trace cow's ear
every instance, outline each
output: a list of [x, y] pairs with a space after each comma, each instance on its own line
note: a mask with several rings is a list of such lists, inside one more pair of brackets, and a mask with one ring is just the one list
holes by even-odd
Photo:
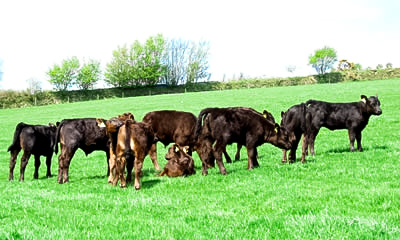
[[365, 103], [367, 103], [368, 99], [365, 95], [361, 95], [361, 101]]
[[184, 146], [183, 149], [184, 153], [187, 153], [189, 150], [189, 146]]
[[281, 114], [282, 119], [285, 113], [283, 110], [281, 113]]
[[268, 118], [268, 111], [264, 110], [263, 113], [264, 118]]
[[101, 128], [107, 127], [106, 126], [105, 124], [104, 121], [105, 123], [104, 119], [100, 118], [96, 118], [97, 125]]
[[175, 152], [179, 152], [179, 149], [177, 145], [175, 145], [175, 149], [174, 150]]
[[51, 127], [52, 127], [56, 126], [52, 123], [47, 124]]
[[279, 126], [276, 122], [274, 129], [274, 130], [277, 134], [279, 130]]

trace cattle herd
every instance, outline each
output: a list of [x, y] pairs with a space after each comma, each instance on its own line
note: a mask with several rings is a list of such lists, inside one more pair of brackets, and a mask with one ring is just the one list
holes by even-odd
[[[40, 156], [46, 156], [47, 177], [51, 176], [51, 160], [53, 153], [58, 153], [58, 143], [60, 146], [58, 180], [60, 184], [69, 182], [69, 165], [77, 149], [82, 149], [86, 155], [96, 150], [101, 150], [106, 152], [108, 182], [115, 185], [120, 181], [120, 187], [126, 187], [126, 182], [132, 181], [132, 172], [134, 168], [134, 187], [140, 190], [140, 181], [144, 159], [148, 154], [156, 170], [160, 171], [159, 176], [166, 175], [170, 177], [187, 176], [194, 174], [195, 170], [192, 152], [196, 151], [202, 161], [202, 174], [207, 176], [209, 167], [214, 167], [216, 162], [221, 174], [227, 174], [222, 158], [223, 154], [228, 163], [232, 161], [226, 151], [226, 145], [237, 143], [238, 150], [235, 156], [236, 161], [240, 158], [240, 150], [242, 146], [246, 146], [248, 158], [247, 168], [251, 169], [259, 166], [258, 160], [257, 147], [267, 142], [283, 150], [282, 163], [287, 162], [287, 151], [290, 150], [288, 157], [291, 163], [296, 161], [296, 151], [301, 138], [303, 136], [301, 162], [305, 163], [305, 158], [309, 150], [311, 155], [315, 155], [314, 146], [315, 139], [321, 127], [325, 127], [331, 130], [342, 129], [348, 129], [350, 144], [350, 151], [355, 151], [354, 144], [356, 139], [358, 151], [362, 151], [361, 140], [361, 132], [366, 126], [371, 115], [382, 115], [378, 96], [367, 97], [361, 94], [361, 102], [335, 103], [313, 100], [290, 107], [286, 112], [282, 112], [280, 126], [271, 114], [266, 109], [262, 114], [251, 108], [243, 107], [215, 108], [202, 109], [197, 118], [193, 113], [170, 110], [154, 111], [146, 114], [141, 122], [134, 120], [134, 115], [130, 113], [119, 115], [108, 120], [100, 118], [65, 119], [55, 125], [31, 125], [20, 122], [16, 127], [13, 140], [8, 150], [11, 154], [9, 180], [15, 179], [13, 173], [19, 152], [23, 150], [20, 169], [20, 181], [24, 181], [24, 172], [29, 159], [33, 153], [35, 160], [35, 167], [34, 178], [38, 179], [38, 171], [40, 164]], [[165, 157], [167, 161], [162, 172], [157, 159], [157, 142], [161, 142], [166, 146], [172, 143]]]

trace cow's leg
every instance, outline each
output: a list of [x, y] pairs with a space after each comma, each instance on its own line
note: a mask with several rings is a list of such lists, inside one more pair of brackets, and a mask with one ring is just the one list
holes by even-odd
[[35, 160], [35, 168], [34, 175], [34, 179], [38, 179], [39, 175], [39, 168], [41, 164], [40, 159], [40, 155], [35, 154], [34, 156]]
[[135, 179], [134, 186], [136, 190], [139, 190], [141, 186], [140, 185], [140, 179], [142, 175], [142, 169], [144, 158], [144, 153], [136, 151], [135, 154], [134, 168], [135, 174]]
[[114, 187], [117, 183], [119, 178], [120, 182], [120, 186], [121, 188], [125, 188], [126, 186], [126, 180], [124, 175], [126, 163], [126, 154], [122, 155], [116, 163], [117, 165], [118, 178], [114, 179], [113, 183]]
[[258, 148], [254, 147], [254, 152], [255, 156], [252, 158], [253, 168], [258, 167], [259, 167], [259, 163], [257, 157], [258, 159], [258, 154], [257, 149]]
[[69, 168], [70, 162], [75, 153], [77, 149], [78, 148], [66, 148], [65, 145], [63, 146], [61, 146], [61, 153], [59, 157], [59, 166], [58, 177], [58, 181], [60, 184], [69, 182], [69, 175], [68, 177], [69, 172]]
[[226, 144], [222, 143], [223, 142], [217, 140], [217, 141], [214, 147], [214, 156], [216, 160], [218, 166], [221, 174], [226, 175], [227, 173], [222, 160], [222, 153], [226, 148], [225, 149]]
[[235, 156], [235, 161], [239, 161], [240, 159], [240, 153], [242, 146], [241, 144], [237, 144], [237, 150]]
[[108, 151], [104, 151], [106, 152], [106, 156], [107, 168], [107, 176], [110, 176], [111, 172], [110, 174], [110, 165], [109, 161], [110, 157], [110, 152]]
[[46, 157], [46, 161], [47, 171], [46, 176], [48, 177], [52, 177], [51, 170], [51, 162], [53, 153], [49, 154]]
[[282, 150], [282, 163], [286, 163], [287, 161], [287, 150], [283, 149]]
[[20, 176], [19, 181], [24, 181], [24, 173], [30, 157], [31, 155], [31, 153], [27, 151], [24, 151], [24, 153], [21, 159], [20, 172]]
[[9, 181], [14, 180], [14, 176], [13, 174], [16, 163], [16, 159], [21, 149], [16, 149], [18, 150], [12, 150], [11, 154], [10, 155], [10, 168], [9, 177]]
[[358, 151], [362, 152], [363, 150], [361, 143], [361, 139], [362, 137], [361, 131], [357, 132], [356, 133], [356, 138]]
[[299, 142], [301, 138], [301, 133], [300, 136], [296, 135], [296, 138], [292, 145], [292, 146], [289, 153], [289, 161], [290, 163], [294, 163], [296, 160], [296, 151], [298, 147]]
[[108, 163], [109, 167], [110, 171], [109, 169], [108, 183], [112, 183], [113, 180], [116, 174], [116, 156], [112, 151], [110, 147], [110, 157]]
[[354, 144], [356, 136], [356, 134], [354, 130], [355, 129], [351, 129], [351, 127], [348, 131], [349, 138], [350, 142], [350, 151], [353, 152], [355, 151]]
[[308, 145], [309, 137], [308, 135], [304, 134], [303, 136], [302, 145], [302, 149], [301, 162], [304, 163], [306, 162], [305, 157], [307, 154]]
[[127, 182], [131, 182], [132, 180], [132, 170], [134, 166], [134, 164], [135, 158], [133, 154], [129, 155], [131, 156], [126, 156], [127, 175], [127, 179], [126, 177]]
[[255, 147], [245, 146], [247, 147], [248, 161], [248, 170], [250, 170], [254, 168], [255, 166], [254, 167], [254, 162], [257, 161], [256, 158], [257, 152]]
[[232, 163], [232, 161], [230, 157], [226, 151], [226, 148], [223, 152], [225, 158], [227, 163]]
[[310, 149], [310, 153], [312, 156], [316, 156], [315, 155], [314, 145], [316, 137], [319, 131], [319, 129], [313, 129], [309, 135], [309, 138], [307, 140], [307, 144]]
[[156, 144], [158, 143], [154, 143], [153, 145], [152, 143], [151, 149], [150, 147], [149, 153], [151, 160], [154, 166], [156, 171], [160, 171], [161, 169], [157, 160], [157, 146]]

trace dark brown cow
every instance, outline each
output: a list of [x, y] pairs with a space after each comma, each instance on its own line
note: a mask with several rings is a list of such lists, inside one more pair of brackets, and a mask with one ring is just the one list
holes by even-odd
[[182, 147], [177, 144], [174, 144], [169, 148], [168, 152], [165, 157], [168, 161], [164, 168], [164, 170], [158, 175], [161, 176], [166, 175], [170, 177], [188, 176], [194, 174], [195, 174], [194, 163], [194, 161], [192, 157], [188, 154], [186, 153], [189, 151], [189, 147], [187, 146]]
[[[134, 117], [132, 113], [128, 112], [123, 114], [116, 117], [111, 118], [110, 120], [106, 120], [101, 118], [97, 118], [96, 121], [99, 127], [104, 127], [106, 128], [106, 132], [110, 142], [109, 154], [110, 156], [109, 161], [108, 159], [110, 172], [108, 179], [108, 183], [111, 183], [115, 175], [115, 166], [116, 150], [116, 146], [119, 128], [124, 124], [126, 120], [131, 119], [129, 120], [134, 120]], [[128, 161], [128, 169], [133, 167], [133, 161]]]
[[[115, 186], [120, 179], [120, 186], [124, 188], [126, 185], [126, 180], [124, 174], [127, 163], [127, 157], [134, 155], [134, 162], [135, 180], [134, 185], [136, 190], [140, 190], [140, 179], [142, 175], [142, 170], [143, 162], [145, 157], [149, 152], [152, 145], [156, 140], [154, 133], [151, 126], [146, 123], [127, 120], [124, 125], [121, 126], [118, 133], [118, 138], [116, 146], [116, 175], [111, 183]], [[127, 169], [127, 178], [130, 178], [131, 173], [132, 169]]]
[[[208, 175], [207, 164], [210, 153], [213, 150], [221, 174], [226, 174], [226, 170], [222, 161], [222, 153], [225, 149], [227, 144], [231, 144], [235, 142], [246, 146], [248, 154], [248, 170], [258, 166], [257, 155], [257, 147], [266, 142], [268, 142], [280, 148], [289, 149], [294, 139], [294, 134], [288, 134], [287, 130], [268, 120], [259, 113], [253, 109], [238, 107], [230, 108], [208, 108], [201, 111], [197, 121], [195, 133], [195, 138], [202, 144], [200, 152], [200, 157], [202, 161], [202, 169], [203, 175]], [[211, 150], [203, 149], [214, 146]]]
[[31, 125], [20, 122], [16, 127], [12, 144], [9, 146], [8, 150], [11, 156], [10, 159], [10, 164], [9, 181], [14, 180], [13, 172], [15, 167], [17, 157], [22, 148], [24, 152], [21, 158], [20, 172], [20, 176], [19, 180], [24, 182], [24, 173], [30, 157], [32, 153], [35, 158], [35, 164], [34, 179], [38, 179], [38, 171], [41, 163], [40, 160], [40, 156], [45, 156], [46, 158], [47, 172], [46, 176], [51, 178], [51, 159], [54, 151], [55, 137], [57, 128], [54, 124], [49, 124], [49, 126], [39, 125]]
[[[55, 152], [58, 153], [58, 141], [60, 144], [61, 152], [59, 156], [59, 162], [58, 181], [60, 184], [69, 182], [69, 166], [72, 158], [78, 148], [82, 149], [85, 153], [87, 155], [96, 150], [100, 150], [106, 152], [106, 160], [108, 166], [109, 154], [109, 137], [107, 136], [105, 128], [100, 128], [97, 123], [95, 118], [83, 118], [79, 119], [64, 119], [57, 128], [56, 137]], [[108, 168], [107, 174], [109, 174], [109, 166]]]
[[[303, 103], [292, 106], [285, 112], [281, 112], [281, 126], [285, 128], [288, 132], [293, 132], [295, 136], [295, 140], [293, 143], [289, 153], [289, 162], [292, 163], [296, 161], [296, 151], [300, 140], [302, 135], [306, 130], [306, 115], [307, 109], [306, 104]], [[283, 154], [282, 163], [287, 163], [287, 150], [283, 149]], [[302, 163], [304, 160], [302, 157]]]
[[[272, 114], [266, 110], [263, 110], [263, 115], [265, 118], [273, 123], [275, 123], [275, 120]], [[239, 161], [240, 159], [240, 153], [242, 146], [242, 145], [238, 143], [237, 146], [237, 150], [235, 156], [235, 161]], [[223, 153], [225, 157], [227, 163], [231, 163], [232, 161], [230, 157], [225, 150]], [[208, 163], [211, 166], [209, 167], [214, 167], [215, 165], [215, 159]], [[247, 109], [252, 110], [254, 109], [248, 108], [244, 108]]]
[[368, 98], [364, 95], [361, 95], [361, 101], [357, 102], [343, 103], [335, 103], [313, 100], [308, 100], [306, 103], [308, 109], [307, 116], [307, 134], [305, 143], [303, 146], [303, 153], [304, 155], [309, 144], [311, 155], [315, 155], [314, 146], [315, 139], [321, 127], [325, 127], [331, 130], [342, 129], [348, 129], [348, 133], [350, 142], [350, 151], [355, 151], [354, 144], [355, 140], [357, 140], [357, 147], [359, 151], [363, 151], [361, 144], [361, 133], [368, 123], [369, 119], [371, 115], [381, 115], [382, 111], [380, 107], [380, 102], [377, 96], [372, 96]]

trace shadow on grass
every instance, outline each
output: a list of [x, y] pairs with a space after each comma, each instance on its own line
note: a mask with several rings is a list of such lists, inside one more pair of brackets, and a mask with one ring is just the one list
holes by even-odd
[[[339, 148], [331, 149], [325, 152], [329, 153], [342, 153], [351, 152], [349, 147], [343, 147]], [[363, 152], [374, 150], [385, 150], [389, 149], [388, 146], [382, 145], [380, 146], [370, 147], [372, 146], [363, 147]], [[356, 148], [355, 152], [359, 152]]]

